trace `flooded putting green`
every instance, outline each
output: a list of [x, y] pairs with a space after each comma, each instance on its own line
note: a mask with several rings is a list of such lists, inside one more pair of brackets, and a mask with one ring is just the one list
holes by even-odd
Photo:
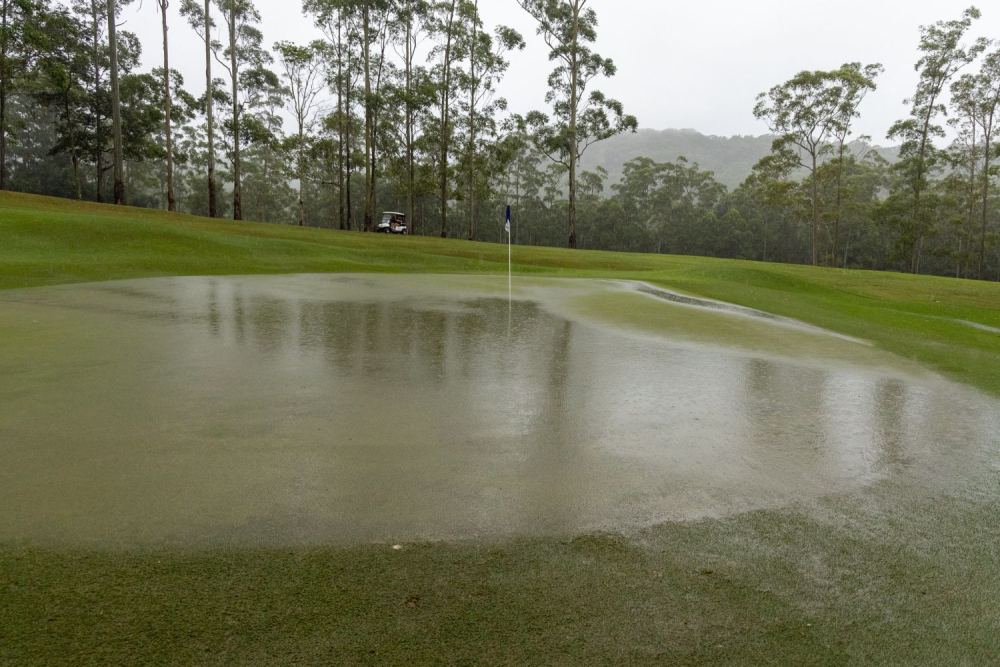
[[0, 292], [0, 540], [31, 543], [121, 545], [317, 544], [506, 536], [620, 529], [804, 501], [825, 494], [852, 491], [893, 475], [930, 485], [954, 483], [997, 441], [998, 401], [936, 377], [867, 345], [791, 322], [654, 293], [648, 286], [595, 281], [523, 280], [508, 303], [505, 278], [329, 276], [174, 278]]

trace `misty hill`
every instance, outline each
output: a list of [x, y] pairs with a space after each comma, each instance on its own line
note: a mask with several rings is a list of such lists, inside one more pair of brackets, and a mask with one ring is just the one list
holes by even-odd
[[[698, 163], [703, 170], [714, 172], [716, 179], [732, 190], [745, 180], [755, 163], [770, 152], [774, 137], [770, 135], [721, 137], [705, 135], [691, 129], [670, 129], [661, 131], [644, 129], [634, 133], [620, 135], [591, 146], [581, 162], [584, 169], [593, 169], [600, 165], [609, 171], [609, 185], [619, 181], [624, 163], [636, 157], [648, 157], [658, 162], [671, 162], [682, 156], [694, 163]], [[878, 152], [891, 161], [895, 159], [896, 149], [877, 147]]]

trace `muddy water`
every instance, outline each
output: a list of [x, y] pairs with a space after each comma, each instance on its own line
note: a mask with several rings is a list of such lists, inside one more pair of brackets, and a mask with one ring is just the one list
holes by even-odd
[[288, 276], [280, 277], [163, 279], [0, 292], [0, 541], [135, 546], [139, 545], [309, 544], [484, 537], [620, 529], [809, 500], [820, 495], [857, 490], [890, 476], [952, 480], [998, 440], [998, 402], [923, 372], [864, 345], [815, 331], [652, 298], [630, 285], [576, 281], [523, 282], [508, 303], [505, 280], [461, 278]]

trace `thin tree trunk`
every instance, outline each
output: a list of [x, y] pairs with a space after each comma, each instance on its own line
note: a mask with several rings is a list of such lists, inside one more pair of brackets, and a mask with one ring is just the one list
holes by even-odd
[[576, 229], [575, 230], [577, 197], [576, 178], [577, 163], [579, 158], [579, 145], [577, 138], [578, 96], [579, 58], [578, 50], [579, 42], [579, 15], [581, 8], [581, 3], [577, 0], [573, 6], [574, 19], [571, 52], [571, 85], [570, 96], [569, 177], [568, 226], [568, 247], [574, 250], [577, 246]]
[[913, 221], [917, 236], [915, 240], [910, 262], [910, 272], [919, 273], [919, 254], [922, 246], [923, 236], [920, 226], [920, 209], [923, 175], [924, 177], [926, 151], [928, 140], [930, 123], [936, 99], [936, 95], [930, 99], [922, 131], [920, 148], [918, 154], [918, 168], [914, 185], [914, 196]]
[[369, 6], [365, 4], [362, 10], [363, 26], [364, 69], [365, 93], [365, 156], [366, 192], [364, 218], [364, 231], [369, 232], [373, 231], [374, 209], [374, 196], [373, 187], [374, 183], [372, 157], [373, 112], [371, 95], [370, 20]]
[[471, 83], [470, 106], [469, 145], [468, 149], [469, 169], [469, 241], [474, 240], [475, 235], [475, 132], [477, 83], [476, 74], [476, 45], [478, 26], [478, 0], [474, 4], [475, 14], [473, 18], [473, 26], [472, 43], [470, 49], [470, 77]]
[[449, 190], [448, 185], [448, 160], [450, 129], [450, 99], [451, 77], [451, 52], [453, 33], [453, 26], [457, 0], [452, 0], [448, 24], [442, 74], [443, 80], [441, 110], [441, 117], [440, 168], [439, 179], [441, 214], [441, 238], [447, 238], [447, 211]]
[[208, 213], [210, 218], [216, 218], [218, 214], [215, 171], [214, 132], [213, 103], [213, 93], [214, 89], [212, 75], [210, 27], [211, 23], [210, 16], [210, 0], [205, 0], [204, 21], [206, 56], [206, 107], [208, 163], [207, 168], [209, 207]]
[[103, 160], [104, 146], [103, 119], [100, 109], [100, 68], [99, 29], [100, 21], [98, 0], [91, 0], [91, 5], [93, 32], [92, 36], [94, 73], [94, 91], [96, 162], [96, 199], [98, 203], [103, 203], [103, 189], [104, 175]]
[[352, 113], [353, 95], [353, 85], [350, 77], [353, 70], [353, 64], [351, 60], [350, 44], [348, 44], [347, 54], [348, 58], [348, 77], [345, 82], [345, 90], [346, 94], [345, 113], [346, 128], [345, 137], [346, 179], [345, 197], [346, 201], [346, 227], [348, 231], [352, 231], [353, 220], [352, 191], [352, 176], [353, 166], [352, 161], [353, 139], [353, 117]]
[[6, 76], [4, 75], [0, 80], [0, 191], [6, 190], [6, 146], [7, 122], [6, 118], [7, 112], [7, 101]]
[[819, 251], [818, 246], [819, 224], [818, 182], [818, 175], [817, 170], [818, 166], [817, 161], [818, 161], [815, 148], [812, 153], [812, 207], [813, 211], [812, 216], [812, 266], [819, 266]]
[[414, 197], [415, 177], [414, 148], [414, 121], [412, 73], [414, 56], [412, 3], [407, 1], [407, 12], [405, 66], [406, 106], [406, 129], [407, 179], [407, 231], [412, 234], [414, 230]]
[[162, 16], [163, 49], [164, 65], [164, 93], [166, 164], [167, 205], [168, 211], [175, 212], [176, 208], [174, 189], [173, 156], [171, 133], [171, 102], [169, 56], [167, 14], [168, 0], [160, 0]]
[[108, 11], [110, 64], [112, 107], [113, 135], [114, 165], [114, 202], [117, 206], [126, 204], [125, 191], [121, 116], [117, 51], [115, 0], [107, 0]]
[[64, 102], [64, 106], [70, 142], [71, 158], [78, 201], [82, 200], [82, 183], [79, 168], [79, 156], [77, 151], [75, 123], [73, 121], [71, 108], [69, 103], [68, 92]]
[[298, 191], [298, 226], [305, 226], [304, 192], [305, 165], [303, 144], [304, 140], [304, 124], [302, 116], [298, 117], [298, 137], [299, 141], [298, 150], [298, 163], [297, 167], [299, 184]]
[[830, 264], [831, 268], [837, 268], [837, 262], [839, 231], [842, 215], [843, 187], [844, 153], [845, 149], [844, 142], [844, 138], [840, 138], [839, 147], [839, 161], [837, 183], [836, 208], [832, 246], [831, 259]]
[[344, 156], [344, 122], [343, 93], [344, 83], [343, 79], [342, 28], [342, 15], [338, 12], [337, 39], [337, 65], [338, 71], [337, 75], [338, 141], [338, 214], [340, 230], [345, 230], [345, 194], [344, 187], [345, 183], [344, 172], [345, 163]]
[[[970, 179], [968, 211], [967, 222], [967, 229], [971, 231], [974, 214], [975, 204], [975, 196], [976, 188], [975, 184], [976, 170], [976, 155], [977, 135], [976, 120], [974, 116], [972, 121], [973, 134], [970, 155]], [[958, 271], [961, 272], [962, 259], [962, 251], [964, 238], [960, 234], [959, 244]], [[986, 169], [988, 170], [989, 155], [986, 155]], [[966, 267], [966, 273], [968, 273], [968, 267]]]
[[[988, 222], [989, 196], [991, 182], [990, 173], [993, 122], [994, 112], [990, 112], [988, 121], [985, 128], [985, 154], [983, 178], [983, 190], [982, 219], [980, 239], [980, 248], [977, 277], [981, 280], [986, 280], [985, 268], [986, 240]], [[994, 100], [995, 107], [998, 100]]]
[[230, 6], [230, 23], [229, 27], [230, 39], [230, 53], [232, 84], [233, 112], [233, 138], [234, 148], [233, 171], [234, 184], [233, 201], [233, 219], [239, 221], [243, 219], [242, 204], [241, 179], [239, 107], [238, 96], [238, 71], [236, 45], [236, 5], [234, 0]]
[[0, 191], [6, 190], [6, 146], [7, 124], [7, 42], [8, 10], [9, 0], [2, 0], [2, 24], [0, 24]]

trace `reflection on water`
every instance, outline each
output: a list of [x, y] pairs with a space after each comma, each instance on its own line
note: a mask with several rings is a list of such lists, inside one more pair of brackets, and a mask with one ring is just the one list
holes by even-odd
[[912, 382], [840, 365], [807, 366], [719, 348], [682, 346], [553, 315], [545, 303], [561, 298], [560, 288], [537, 287], [532, 300], [507, 301], [449, 278], [416, 287], [409, 278], [290, 277], [189, 278], [19, 291], [0, 296], [0, 315], [32, 334], [0, 349], [0, 443], [7, 463], [0, 472], [0, 539], [112, 544], [324, 543], [363, 540], [440, 539], [619, 528], [781, 504], [859, 487], [889, 475], [948, 460], [951, 465], [995, 440], [996, 402], [942, 381]]

